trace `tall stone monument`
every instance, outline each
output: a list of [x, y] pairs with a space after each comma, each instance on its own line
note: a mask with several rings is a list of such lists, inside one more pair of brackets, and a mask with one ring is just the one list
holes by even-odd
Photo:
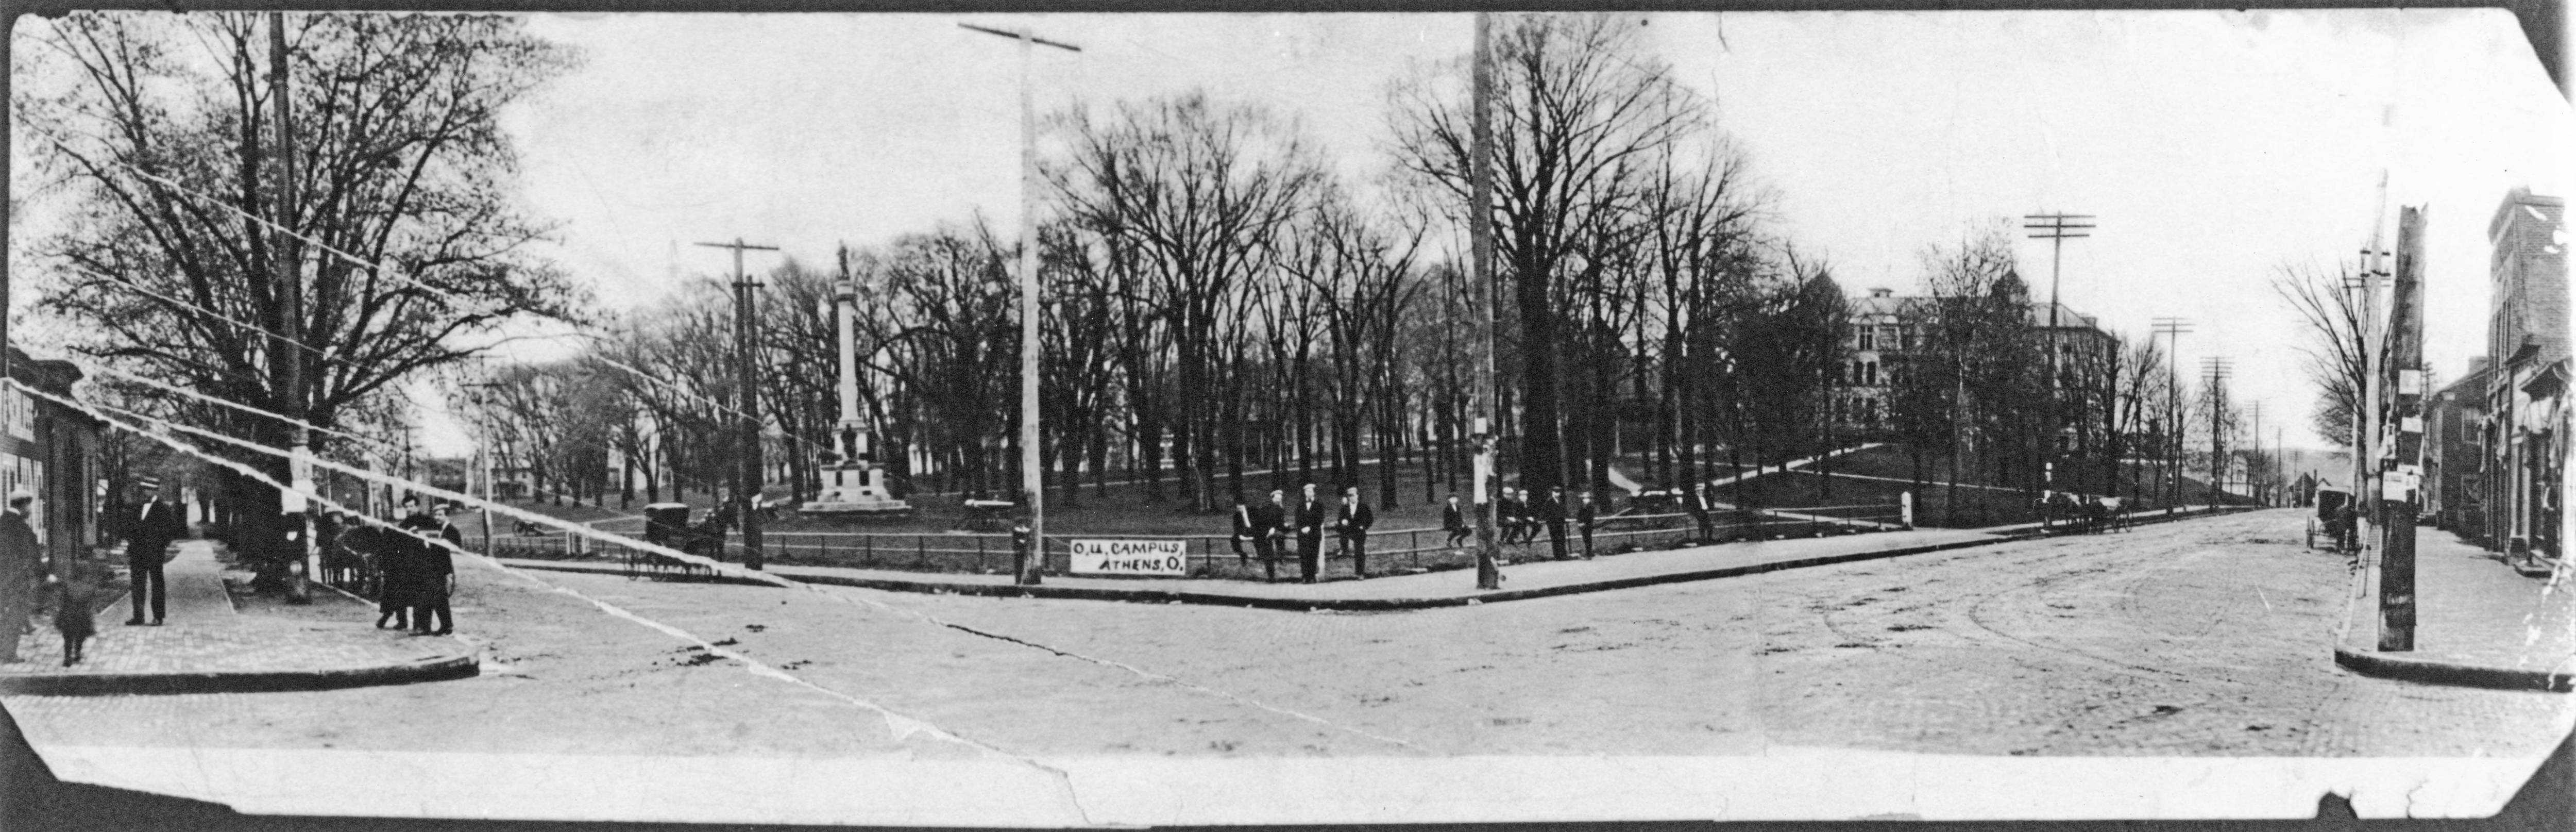
[[822, 468], [824, 490], [799, 509], [803, 514], [841, 516], [894, 516], [913, 511], [905, 501], [893, 497], [886, 486], [885, 471], [871, 460], [870, 437], [859, 410], [854, 326], [857, 287], [847, 268], [847, 251], [843, 251], [840, 281], [836, 284], [834, 298], [839, 354], [839, 415], [832, 456]]

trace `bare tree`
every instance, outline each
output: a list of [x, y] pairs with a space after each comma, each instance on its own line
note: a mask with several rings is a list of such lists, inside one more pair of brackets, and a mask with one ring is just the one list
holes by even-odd
[[2309, 266], [2280, 266], [2272, 281], [2273, 290], [2300, 316], [2304, 369], [2318, 396], [2310, 418], [2311, 427], [2322, 437], [2337, 445], [2353, 445], [2358, 395], [2365, 386], [2366, 360], [2360, 336], [2364, 319], [2358, 300], [2344, 286], [2358, 275], [2358, 265], [2346, 261], [2329, 272]]
[[[23, 23], [13, 103], [49, 194], [78, 219], [31, 247], [37, 271], [52, 278], [38, 290], [41, 309], [72, 319], [87, 336], [67, 346], [127, 370], [242, 405], [334, 426], [352, 406], [428, 369], [459, 362], [477, 351], [474, 337], [522, 316], [572, 317], [581, 305], [574, 285], [527, 250], [544, 230], [515, 200], [516, 157], [500, 124], [500, 111], [576, 62], [572, 52], [527, 35], [519, 18], [473, 15], [300, 14], [288, 16], [289, 85], [295, 117], [293, 203], [282, 200], [267, 31], [261, 15], [81, 13]], [[286, 422], [233, 415], [203, 419], [199, 424], [282, 446], [290, 440]], [[299, 235], [300, 299], [284, 293], [272, 223]], [[262, 524], [276, 515], [275, 490], [243, 488], [244, 516]], [[254, 454], [250, 461], [283, 480], [285, 459]], [[298, 345], [277, 341], [298, 306]]]
[[[1503, 27], [1495, 53], [1496, 79], [1494, 217], [1497, 251], [1508, 272], [1508, 293], [1516, 327], [1520, 415], [1520, 469], [1525, 485], [1539, 490], [1564, 484], [1559, 284], [1578, 277], [1591, 247], [1632, 220], [1654, 170], [1652, 155], [1703, 127], [1707, 109], [1674, 87], [1668, 67], [1640, 50], [1633, 19], [1609, 15], [1513, 15]], [[1463, 62], [1445, 66], [1444, 73], [1397, 86], [1392, 116], [1398, 166], [1464, 204], [1469, 191], [1470, 109], [1452, 82], [1466, 69]]]
[[1078, 107], [1056, 120], [1074, 151], [1048, 174], [1073, 220], [1090, 234], [1117, 238], [1149, 285], [1141, 287], [1162, 312], [1175, 353], [1175, 382], [1185, 394], [1174, 397], [1174, 455], [1191, 477], [1185, 491], [1198, 511], [1215, 509], [1213, 478], [1221, 439], [1216, 402], [1231, 393], [1225, 359], [1243, 333], [1224, 314], [1240, 304], [1244, 282], [1263, 263], [1281, 230], [1325, 178], [1322, 163], [1294, 122], [1256, 105], [1221, 103], [1196, 92], [1117, 106], [1104, 118]]

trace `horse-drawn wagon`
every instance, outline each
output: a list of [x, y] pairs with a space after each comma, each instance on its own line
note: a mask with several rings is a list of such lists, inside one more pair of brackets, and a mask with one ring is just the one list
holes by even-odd
[[[726, 540], [727, 527], [724, 522], [724, 512], [714, 512], [702, 523], [693, 525], [689, 522], [691, 508], [683, 503], [655, 503], [645, 507], [645, 542], [700, 557], [719, 558]], [[712, 568], [654, 551], [629, 549], [626, 565], [629, 576], [648, 575], [658, 578], [673, 575], [688, 577], [713, 574]]]
[[2320, 538], [2326, 540], [2331, 548], [2337, 551], [2346, 551], [2356, 548], [2357, 512], [2353, 511], [2354, 503], [2351, 492], [2343, 488], [2329, 485], [2321, 485], [2316, 489], [2313, 500], [2315, 510], [2307, 522], [2306, 546], [2317, 549]]

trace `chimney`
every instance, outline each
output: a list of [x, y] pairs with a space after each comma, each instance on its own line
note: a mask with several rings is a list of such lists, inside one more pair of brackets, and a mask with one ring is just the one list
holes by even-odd
[[1873, 288], [1869, 290], [1870, 297], [1877, 298], [1888, 298], [1893, 296], [1892, 289], [1886, 288]]

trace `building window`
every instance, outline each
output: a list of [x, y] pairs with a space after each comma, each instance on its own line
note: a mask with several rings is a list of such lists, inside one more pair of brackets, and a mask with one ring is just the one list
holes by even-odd
[[1877, 342], [1875, 335], [1875, 327], [1860, 326], [1857, 333], [1858, 349], [1863, 350], [1875, 350]]
[[1870, 361], [1861, 365], [1862, 385], [1873, 386], [1878, 385], [1878, 362]]

